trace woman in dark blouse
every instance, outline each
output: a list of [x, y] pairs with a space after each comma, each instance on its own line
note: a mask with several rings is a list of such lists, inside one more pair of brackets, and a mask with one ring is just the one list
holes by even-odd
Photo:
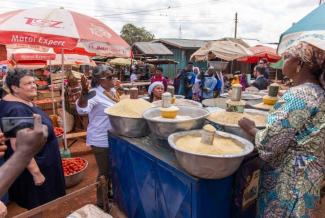
[[[5, 117], [31, 117], [35, 114], [39, 114], [42, 118], [42, 123], [48, 127], [48, 136], [46, 144], [44, 145], [42, 149], [31, 161], [24, 172], [18, 177], [10, 189], [9, 194], [10, 199], [22, 207], [29, 209], [39, 206], [60, 197], [65, 195], [65, 184], [58, 142], [55, 135], [51, 121], [47, 114], [33, 104], [32, 101], [37, 95], [37, 90], [34, 78], [30, 71], [21, 69], [16, 69], [13, 71], [9, 71], [6, 80], [6, 84], [10, 91], [10, 94], [6, 95], [0, 102], [0, 118]], [[7, 142], [8, 149], [5, 155], [5, 160], [11, 156], [15, 150], [15, 134]]]

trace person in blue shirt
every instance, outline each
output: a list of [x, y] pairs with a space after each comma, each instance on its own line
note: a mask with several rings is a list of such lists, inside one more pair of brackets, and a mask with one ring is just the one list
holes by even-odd
[[209, 68], [207, 72], [206, 73], [204, 80], [202, 91], [202, 98], [205, 99], [209, 99], [214, 97], [214, 90], [217, 84], [217, 79], [214, 77], [215, 71], [213, 68]]
[[195, 78], [196, 76], [194, 72], [193, 71], [193, 63], [191, 62], [189, 62], [186, 67], [187, 68], [183, 69], [177, 77], [178, 77], [180, 83], [179, 84], [178, 95], [184, 95], [186, 99], [192, 99], [192, 88], [195, 82]]

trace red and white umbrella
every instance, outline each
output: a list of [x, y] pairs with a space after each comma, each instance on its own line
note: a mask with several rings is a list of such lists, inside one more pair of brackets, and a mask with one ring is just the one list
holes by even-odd
[[252, 55], [250, 56], [244, 57], [237, 59], [237, 61], [249, 63], [257, 63], [261, 58], [265, 58], [270, 62], [276, 62], [280, 60], [282, 58], [276, 53], [276, 49], [275, 49], [271, 47], [261, 45], [257, 45], [253, 47], [250, 47], [249, 49], [252, 53]]
[[[78, 48], [82, 48], [89, 52], [99, 55], [114, 57], [130, 57], [130, 46], [118, 35], [102, 22], [94, 18], [75, 12], [61, 8], [57, 9], [49, 8], [32, 8], [30, 9], [25, 9], [8, 12], [0, 15], [0, 44], [19, 46], [21, 45], [34, 46], [38, 46], [40, 49], [45, 47], [61, 49], [62, 53], [62, 66], [64, 61], [63, 57], [64, 49], [72, 50]], [[62, 99], [64, 131], [64, 140], [65, 148], [67, 148], [65, 112], [64, 96], [63, 94]], [[64, 87], [62, 84], [62, 89], [64, 93]]]
[[56, 55], [53, 50], [54, 49], [51, 49], [47, 51], [38, 51], [33, 49], [25, 48], [13, 49], [7, 48], [7, 55], [8, 59], [13, 60], [17, 63], [23, 61], [45, 61], [45, 64], [47, 60], [55, 60], [56, 56]]
[[[71, 54], [64, 54], [63, 58], [66, 65], [92, 65], [90, 57], [86, 56], [87, 55]], [[55, 59], [47, 62], [49, 66], [50, 65], [61, 65], [62, 57], [62, 55], [60, 54], [56, 54]]]
[[130, 57], [130, 47], [122, 38], [106, 25], [100, 21], [94, 18], [72, 11], [61, 8], [32, 8], [30, 9], [23, 9], [0, 14], [0, 44], [15, 44], [34, 45], [54, 48], [67, 49], [75, 49], [77, 46], [85, 49], [89, 52], [95, 53], [99, 55], [121, 57]]

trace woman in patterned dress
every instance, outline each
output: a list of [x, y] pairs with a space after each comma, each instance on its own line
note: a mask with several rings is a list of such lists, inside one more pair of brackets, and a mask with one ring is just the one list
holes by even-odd
[[269, 113], [267, 121], [266, 129], [258, 131], [255, 126], [254, 122], [247, 119], [243, 119], [239, 121], [239, 125], [248, 133], [255, 137], [256, 147], [262, 160], [262, 164], [260, 180], [260, 187], [258, 201], [258, 217], [315, 217], [320, 199], [320, 188], [321, 184], [324, 179], [325, 165], [325, 57], [325, 51], [305, 42], [300, 42], [299, 44], [287, 50], [284, 54], [285, 61], [283, 69], [284, 74], [294, 81], [294, 86], [288, 90]]

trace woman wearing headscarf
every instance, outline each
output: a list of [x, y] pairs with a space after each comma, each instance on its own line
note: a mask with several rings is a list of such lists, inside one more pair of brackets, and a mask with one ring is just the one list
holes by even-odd
[[149, 100], [151, 102], [157, 101], [162, 99], [162, 95], [164, 91], [164, 84], [161, 82], [156, 81], [158, 82], [154, 82], [149, 86], [148, 90]]
[[[112, 129], [108, 116], [104, 112], [105, 109], [111, 107], [120, 100], [119, 96], [117, 92], [114, 88], [113, 73], [113, 69], [104, 65], [100, 65], [95, 68], [92, 73], [91, 90], [89, 90], [89, 86], [87, 78], [84, 75], [81, 79], [82, 89], [82, 96], [77, 100], [76, 105], [77, 112], [80, 114], [88, 114], [89, 122], [87, 129], [87, 144], [90, 145], [93, 151], [99, 171], [98, 173], [97, 180], [98, 180], [100, 176], [104, 176], [108, 181], [108, 190], [111, 191], [110, 182], [110, 176], [109, 159], [110, 151], [108, 141], [108, 136], [107, 131]], [[97, 205], [102, 208], [104, 207], [102, 188], [97, 188]], [[96, 93], [95, 97], [89, 99], [90, 92], [94, 92]], [[106, 195], [109, 193], [103, 193]]]
[[151, 79], [151, 83], [158, 82], [159, 82], [163, 83], [164, 87], [165, 92], [167, 90], [168, 82], [166, 78], [164, 77], [163, 72], [163, 68], [161, 67], [157, 67], [155, 73], [152, 77]]
[[204, 78], [204, 74], [199, 71], [201, 70], [197, 67], [195, 67], [194, 66], [193, 71], [196, 75], [194, 84], [192, 88], [192, 94], [193, 92], [192, 100], [200, 102], [202, 99], [202, 86]]
[[260, 187], [258, 201], [258, 217], [311, 217], [315, 216], [316, 209], [320, 200], [320, 186], [324, 178], [325, 154], [325, 93], [324, 88], [325, 82], [324, 78], [325, 70], [325, 51], [304, 42], [300, 42], [299, 44], [287, 50], [284, 54], [285, 60], [283, 68], [284, 74], [294, 81], [294, 86], [288, 90], [269, 113], [267, 120], [267, 125], [265, 129], [258, 131], [255, 126], [254, 122], [247, 119], [240, 120], [239, 124], [246, 132], [255, 137], [256, 147], [262, 160], [262, 165], [260, 179]]

